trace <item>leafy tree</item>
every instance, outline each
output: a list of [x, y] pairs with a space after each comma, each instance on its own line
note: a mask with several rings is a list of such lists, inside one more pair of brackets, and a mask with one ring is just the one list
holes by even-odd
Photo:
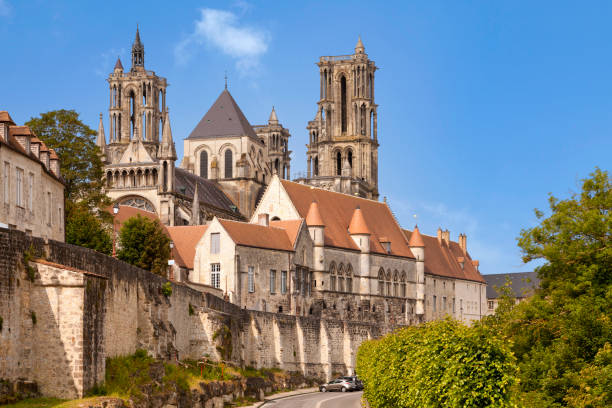
[[123, 225], [119, 234], [120, 249], [117, 255], [119, 259], [162, 276], [166, 277], [168, 267], [167, 263], [170, 256], [170, 240], [157, 220], [153, 221], [147, 218], [138, 215], [127, 220]]
[[364, 394], [372, 408], [423, 407], [512, 407], [510, 390], [515, 382], [515, 370], [514, 359], [508, 345], [485, 326], [468, 327], [456, 321], [448, 320], [431, 322], [417, 327], [407, 327], [380, 339], [364, 342], [358, 350], [356, 371], [364, 383]]
[[521, 231], [519, 243], [525, 261], [543, 259], [546, 263], [537, 269], [542, 288], [530, 299], [514, 307], [499, 318], [485, 322], [511, 341], [520, 369], [520, 398], [523, 406], [546, 407], [559, 407], [569, 405], [579, 407], [612, 407], [612, 372], [610, 368], [612, 333], [612, 214], [612, 192], [610, 178], [607, 172], [596, 169], [588, 179], [583, 180], [580, 193], [572, 194], [570, 198], [562, 200], [549, 196], [550, 214], [547, 218], [543, 212], [536, 210], [536, 216], [541, 220], [539, 226]]
[[98, 217], [96, 217], [84, 203], [73, 203], [70, 201], [66, 201], [66, 224], [65, 228], [66, 234], [66, 241], [69, 243], [93, 249], [100, 252], [110, 255], [112, 250], [112, 240], [107, 227]]
[[110, 204], [103, 192], [103, 164], [99, 156], [99, 149], [96, 145], [95, 140], [96, 132], [90, 128], [79, 119], [79, 114], [73, 110], [58, 110], [42, 113], [38, 118], [32, 118], [26, 123], [47, 146], [54, 149], [60, 158], [60, 169], [66, 184], [65, 195], [67, 199], [74, 202], [79, 201], [86, 201], [90, 208], [102, 208]]

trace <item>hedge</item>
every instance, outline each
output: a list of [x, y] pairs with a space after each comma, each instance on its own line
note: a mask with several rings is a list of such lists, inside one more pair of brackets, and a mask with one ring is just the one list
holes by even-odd
[[468, 327], [456, 321], [448, 319], [413, 327], [403, 328], [380, 339], [363, 342], [357, 353], [356, 371], [364, 383], [364, 394], [371, 408], [452, 407], [514, 407], [509, 390], [516, 382], [516, 371], [515, 360], [508, 345], [482, 326]]

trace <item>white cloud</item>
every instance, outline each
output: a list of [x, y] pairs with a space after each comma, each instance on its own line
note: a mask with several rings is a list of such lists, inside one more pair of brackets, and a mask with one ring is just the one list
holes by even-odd
[[11, 13], [11, 8], [7, 0], [0, 0], [0, 16], [2, 17], [6, 17], [10, 15]]
[[234, 13], [223, 10], [203, 8], [199, 19], [195, 23], [194, 31], [175, 47], [175, 56], [178, 64], [184, 64], [191, 59], [199, 46], [205, 45], [219, 50], [224, 54], [236, 60], [236, 66], [241, 73], [245, 74], [259, 65], [259, 58], [266, 53], [271, 36], [264, 30], [240, 24], [239, 18]]

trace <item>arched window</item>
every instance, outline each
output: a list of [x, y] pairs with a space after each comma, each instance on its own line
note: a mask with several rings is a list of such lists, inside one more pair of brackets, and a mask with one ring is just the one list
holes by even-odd
[[353, 287], [352, 270], [352, 266], [349, 264], [347, 268], [346, 277], [346, 292], [348, 293], [352, 293], [353, 291]]
[[225, 152], [224, 158], [225, 162], [225, 178], [233, 178], [233, 154], [231, 150], [229, 149], [228, 148]]
[[109, 187], [109, 189], [112, 185], [112, 180], [113, 176], [112, 172], [109, 171], [107, 174], [107, 178], [106, 183], [107, 187]]
[[361, 111], [360, 115], [361, 119], [360, 130], [361, 130], [361, 134], [364, 135], [366, 134], [366, 109], [365, 105], [362, 105], [361, 107]]
[[203, 150], [200, 154], [200, 176], [204, 178], [208, 178], [208, 156], [207, 152]]
[[167, 166], [168, 168], [167, 161], [164, 161], [163, 166], [163, 176], [162, 174], [163, 180], [163, 190], [164, 192], [167, 191], [168, 181], [168, 171]]
[[336, 289], [336, 268], [335, 263], [332, 263], [330, 266], [330, 289], [331, 291], [335, 291]]
[[135, 116], [135, 95], [133, 91], [131, 91], [129, 95], [130, 113], [129, 122], [130, 120], [130, 135], [129, 133], [130, 141], [134, 136], [134, 131], [136, 119]]
[[336, 175], [341, 175], [342, 165], [342, 160], [341, 153], [339, 150], [336, 155]]
[[348, 163], [351, 168], [353, 168], [353, 155], [352, 150], [349, 149], [347, 155]]
[[152, 179], [153, 177], [152, 184], [155, 186], [157, 186], [158, 182], [158, 174], [157, 169], [153, 169], [152, 172]]
[[372, 111], [370, 111], [370, 135], [373, 140], [374, 138], [375, 133], [374, 118], [374, 112]]
[[401, 289], [400, 294], [401, 297], [406, 297], [406, 274], [403, 270], [401, 276], [400, 281], [400, 285]]
[[393, 281], [393, 296], [398, 297], [399, 295], [399, 274], [397, 270], [395, 272], [394, 270]]
[[346, 133], [347, 129], [347, 96], [346, 83], [346, 79], [344, 75], [342, 75], [340, 80], [341, 102], [341, 129], [342, 133]]
[[384, 296], [385, 292], [385, 273], [383, 269], [382, 268], [379, 270], [378, 281], [378, 294], [382, 296]]
[[386, 294], [387, 296], [391, 296], [392, 295], [391, 272], [390, 270], [387, 271], [386, 280]]
[[275, 161], [275, 168], [277, 175], [280, 175], [280, 162], [278, 158]]
[[319, 166], [318, 157], [315, 157], [314, 162], [314, 176], [318, 176], [319, 174]]
[[338, 269], [338, 291], [340, 292], [344, 292], [344, 275], [343, 266], [341, 263]]

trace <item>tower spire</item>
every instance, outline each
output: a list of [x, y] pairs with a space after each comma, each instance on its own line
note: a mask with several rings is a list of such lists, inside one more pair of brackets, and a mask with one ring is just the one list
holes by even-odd
[[355, 48], [355, 54], [364, 54], [365, 50], [365, 48], [362, 41], [360, 35], [358, 38], [358, 41]]
[[176, 161], [177, 157], [173, 140], [170, 123], [168, 110], [167, 107], [164, 116], [164, 125], [162, 135], [162, 140], [159, 149], [159, 158], [164, 159], [172, 159]]
[[99, 125], [97, 137], [96, 144], [100, 149], [100, 152], [103, 156], [105, 153], [106, 141], [104, 128], [103, 121], [103, 115], [104, 114], [100, 113]]
[[199, 202], [198, 187], [198, 183], [196, 182], [195, 184], [194, 195], [192, 203], [192, 213], [190, 223], [192, 225], [200, 225], [200, 217]]
[[132, 46], [132, 69], [139, 67], [144, 68], [144, 46], [142, 43], [140, 38], [138, 24], [134, 42]]
[[276, 114], [274, 106], [273, 107], [271, 113], [269, 117], [269, 123], [272, 124], [278, 124], [279, 121], [278, 120], [277, 114]]

